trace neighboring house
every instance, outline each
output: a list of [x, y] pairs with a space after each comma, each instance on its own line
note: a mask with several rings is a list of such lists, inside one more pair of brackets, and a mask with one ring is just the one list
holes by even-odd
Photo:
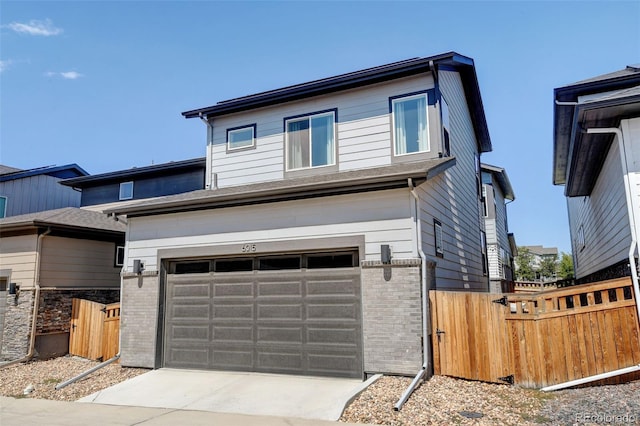
[[88, 175], [85, 171], [76, 164], [70, 164], [63, 166], [50, 166], [24, 170], [0, 165], [0, 218], [66, 207], [80, 207], [80, 192], [62, 186], [58, 183], [63, 179]]
[[[37, 353], [42, 356], [63, 354], [67, 352], [71, 311], [71, 299], [75, 297], [106, 303], [119, 301], [120, 273], [122, 268], [125, 225], [101, 213], [69, 207], [0, 219], [0, 360], [13, 360]], [[33, 324], [33, 312], [37, 312], [37, 321]]]
[[88, 209], [97, 210], [123, 203], [150, 198], [177, 194], [196, 190], [204, 188], [206, 164], [205, 157], [141, 167], [94, 175], [83, 176], [65, 180], [60, 182], [63, 185], [81, 190], [81, 206]]
[[182, 113], [187, 118], [202, 120], [207, 126], [206, 189], [105, 210], [110, 214], [125, 216], [128, 224], [122, 300], [121, 333], [121, 364], [127, 366], [213, 369], [356, 377], [372, 373], [414, 374], [430, 356], [427, 288], [489, 291], [485, 233], [481, 210], [480, 153], [492, 150], [473, 60], [454, 52], [426, 58], [417, 58], [234, 99]]
[[490, 285], [490, 292], [506, 292], [510, 290], [515, 279], [514, 270], [514, 257], [518, 254], [513, 233], [509, 232], [507, 212], [507, 203], [515, 200], [514, 192], [505, 169], [487, 164], [481, 164], [482, 176], [483, 214], [486, 230]]
[[531, 266], [535, 275], [535, 281], [553, 281], [557, 278], [555, 275], [551, 276], [545, 276], [541, 270], [544, 262], [549, 261], [558, 262], [558, 249], [555, 247], [544, 247], [540, 245], [534, 245], [532, 246], [521, 246], [520, 248], [528, 251], [531, 256]]
[[553, 180], [556, 185], [564, 185], [567, 201], [576, 283], [582, 283], [623, 276], [632, 276], [637, 285], [638, 253], [638, 236], [640, 232], [640, 66], [630, 66], [625, 69], [554, 89], [554, 159]]

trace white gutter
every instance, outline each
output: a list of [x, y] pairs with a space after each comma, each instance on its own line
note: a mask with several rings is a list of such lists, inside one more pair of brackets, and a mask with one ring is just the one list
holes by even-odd
[[[631, 232], [631, 242], [628, 255], [632, 277], [632, 283], [636, 305], [637, 317], [640, 323], [640, 290], [638, 280], [637, 267], [634, 256], [637, 246], [637, 242], [635, 213], [632, 204], [632, 190], [628, 174], [628, 167], [623, 134], [621, 130], [617, 128], [589, 128], [585, 130], [587, 134], [613, 134], [617, 135], [621, 155], [626, 198]], [[552, 391], [587, 383], [637, 371], [640, 371], [640, 364], [638, 365], [629, 367], [567, 382], [542, 388], [541, 391]]]
[[408, 183], [411, 189], [410, 194], [414, 197], [415, 212], [417, 243], [417, 250], [421, 260], [422, 307], [423, 349], [423, 364], [421, 369], [416, 375], [409, 386], [404, 392], [394, 406], [394, 411], [399, 411], [415, 389], [420, 380], [424, 377], [428, 370], [429, 364], [429, 352], [428, 325], [428, 315], [429, 311], [428, 306], [427, 269], [427, 259], [422, 247], [422, 242], [421, 221], [419, 217], [419, 207], [418, 203], [419, 199], [415, 191], [415, 185], [410, 177]]
[[38, 235], [36, 247], [35, 274], [35, 279], [34, 283], [35, 287], [32, 316], [30, 336], [29, 347], [27, 355], [25, 357], [2, 364], [0, 368], [3, 368], [12, 365], [28, 361], [34, 356], [35, 348], [35, 339], [38, 313], [39, 309], [39, 301], [41, 288], [40, 283], [41, 254], [42, 248], [42, 241], [45, 236], [51, 233], [51, 229], [49, 227], [46, 231], [39, 235]]
[[213, 132], [213, 126], [209, 120], [206, 114], [201, 113], [200, 111], [199, 116], [200, 120], [206, 125], [207, 129], [207, 138], [206, 161], [206, 168], [205, 185], [205, 189], [216, 189], [217, 184], [213, 178], [212, 152]]

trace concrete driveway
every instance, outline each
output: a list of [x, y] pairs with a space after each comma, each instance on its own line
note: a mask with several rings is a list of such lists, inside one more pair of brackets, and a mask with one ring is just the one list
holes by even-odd
[[253, 415], [261, 415], [337, 421], [347, 404], [380, 376], [375, 376], [365, 382], [355, 379], [346, 379], [252, 373], [170, 369], [163, 368], [146, 373], [83, 398], [79, 402], [145, 407], [167, 408]]

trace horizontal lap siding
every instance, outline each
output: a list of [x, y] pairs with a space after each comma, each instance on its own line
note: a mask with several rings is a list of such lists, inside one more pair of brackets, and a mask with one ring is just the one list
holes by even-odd
[[0, 238], [0, 270], [9, 270], [11, 282], [15, 282], [23, 289], [31, 288], [34, 286], [35, 276], [36, 251], [37, 241], [37, 235], [25, 235], [27, 236], [5, 237]]
[[[626, 198], [618, 143], [616, 138], [611, 146], [595, 186], [589, 197], [574, 197], [568, 199], [573, 252], [577, 259], [576, 274], [578, 278], [591, 274], [627, 258], [630, 241], [628, 210], [626, 206]], [[583, 250], [576, 245], [580, 226], [584, 228], [585, 246]]]
[[143, 260], [147, 270], [157, 269], [157, 251], [165, 248], [198, 247], [203, 245], [256, 243], [266, 241], [321, 238], [343, 236], [364, 235], [366, 259], [380, 260], [380, 244], [391, 244], [395, 258], [412, 258], [416, 257], [413, 224], [410, 211], [411, 201], [407, 188], [364, 194], [337, 196], [243, 207], [137, 218], [130, 218], [130, 226], [127, 258], [129, 271], [135, 258]]
[[[432, 79], [429, 75], [402, 79], [391, 82], [300, 101], [214, 118], [211, 152], [212, 172], [217, 175], [218, 187], [222, 187], [284, 179], [284, 118], [304, 114], [331, 109], [337, 109], [338, 118], [337, 133], [338, 165], [340, 170], [350, 170], [368, 167], [382, 166], [390, 164], [391, 145], [391, 130], [389, 112], [389, 97], [430, 89], [433, 85]], [[257, 130], [256, 148], [233, 152], [226, 152], [226, 137], [227, 129], [256, 123]]]
[[[442, 71], [439, 74], [441, 91], [448, 102], [451, 128], [451, 155], [456, 157], [456, 165], [448, 169], [443, 173], [419, 186], [418, 191], [421, 200], [419, 216], [422, 220], [422, 233], [423, 249], [426, 255], [436, 260], [436, 286], [440, 289], [461, 289], [486, 290], [488, 286], [488, 276], [483, 275], [480, 238], [480, 229], [484, 228], [481, 222], [480, 211], [476, 186], [475, 155], [478, 151], [476, 139], [460, 78], [457, 73]], [[435, 252], [433, 219], [442, 223], [444, 258], [437, 258]]]
[[120, 284], [120, 267], [114, 266], [116, 244], [112, 242], [104, 242], [80, 239], [76, 239], [48, 236], [43, 239], [42, 250], [40, 284], [44, 287], [111, 287], [118, 288]]

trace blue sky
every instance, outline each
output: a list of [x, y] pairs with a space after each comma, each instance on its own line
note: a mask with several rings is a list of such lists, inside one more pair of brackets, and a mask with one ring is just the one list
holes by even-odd
[[185, 120], [179, 113], [231, 98], [406, 59], [454, 51], [474, 58], [494, 151], [484, 155], [481, 161], [506, 168], [517, 198], [508, 208], [510, 229], [519, 245], [541, 245], [571, 252], [563, 187], [552, 185], [552, 136], [553, 88], [640, 63], [640, 1], [512, 1], [332, 2], [96, 1], [1, 1], [0, 8], [0, 163], [20, 168], [76, 163], [93, 174], [205, 156], [205, 126], [198, 120]]

